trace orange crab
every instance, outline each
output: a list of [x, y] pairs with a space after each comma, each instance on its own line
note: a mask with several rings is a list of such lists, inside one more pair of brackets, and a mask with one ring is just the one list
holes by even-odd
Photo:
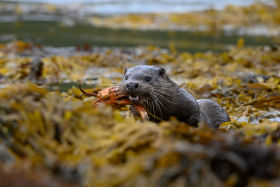
[[96, 93], [89, 93], [85, 91], [81, 88], [81, 84], [79, 84], [79, 88], [81, 92], [87, 96], [93, 96], [99, 98], [93, 103], [95, 107], [96, 106], [100, 103], [103, 102], [116, 108], [118, 108], [127, 105], [133, 105], [133, 106], [137, 111], [140, 115], [142, 119], [147, 119], [148, 114], [143, 105], [136, 105], [131, 103], [128, 98], [128, 96], [122, 93], [121, 94], [120, 88], [116, 86], [112, 87], [109, 87], [101, 90]]

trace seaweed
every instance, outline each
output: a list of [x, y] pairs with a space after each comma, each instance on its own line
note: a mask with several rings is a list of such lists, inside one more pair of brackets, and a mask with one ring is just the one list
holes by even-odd
[[[249, 48], [238, 46], [222, 54], [206, 53], [198, 53], [194, 54], [163, 50], [156, 47], [142, 47], [122, 49], [112, 48], [89, 49], [87, 53], [80, 53], [78, 49], [59, 56], [46, 52], [45, 48], [41, 47], [39, 55], [33, 51], [36, 45], [22, 42], [14, 42], [1, 47], [0, 58], [1, 87], [0, 92], [0, 160], [1, 168], [10, 167], [8, 171], [0, 169], [0, 177], [5, 185], [16, 185], [15, 177], [21, 179], [23, 186], [142, 186], [255, 186], [264, 184], [279, 185], [280, 152], [279, 147], [279, 111], [280, 79], [279, 75], [280, 49], [267, 47]], [[125, 67], [131, 67], [137, 64], [152, 64], [165, 67], [169, 75], [182, 87], [189, 90], [198, 98], [210, 98], [221, 104], [230, 114], [232, 121], [222, 124], [219, 129], [211, 129], [201, 123], [198, 129], [172, 119], [158, 124], [147, 121], [138, 121], [128, 115], [128, 107], [116, 108], [101, 104], [94, 108], [92, 104], [97, 98], [84, 96], [77, 86], [80, 81], [94, 87], [86, 89], [87, 92], [95, 92], [107, 87], [117, 85], [120, 81]], [[49, 86], [72, 83], [72, 87], [61, 92]], [[20, 50], [10, 50], [14, 48], [20, 48]], [[44, 52], [49, 53], [43, 57]]]

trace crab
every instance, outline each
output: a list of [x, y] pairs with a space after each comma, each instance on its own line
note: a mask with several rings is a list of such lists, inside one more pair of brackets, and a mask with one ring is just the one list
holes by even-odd
[[146, 110], [144, 106], [137, 104], [132, 104], [128, 98], [128, 95], [121, 93], [121, 92], [120, 88], [116, 86], [105, 88], [101, 90], [96, 93], [91, 93], [87, 92], [81, 88], [81, 84], [79, 84], [79, 88], [82, 93], [87, 96], [93, 96], [98, 98], [93, 104], [95, 108], [99, 103], [105, 103], [115, 108], [119, 108], [126, 105], [132, 105], [140, 115], [143, 120], [146, 119], [148, 115]]

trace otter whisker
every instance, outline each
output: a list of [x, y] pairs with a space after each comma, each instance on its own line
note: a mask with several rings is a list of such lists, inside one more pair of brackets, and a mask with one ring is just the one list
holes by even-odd
[[158, 96], [162, 98], [164, 101], [174, 104], [176, 104], [176, 103], [169, 100], [161, 94], [154, 90], [154, 92], [153, 93]]
[[156, 92], [154, 92], [154, 95], [158, 97], [161, 97], [157, 99], [162, 99], [164, 101], [172, 103], [170, 102], [172, 101], [170, 101], [166, 98], [160, 94]]
[[154, 97], [154, 102], [158, 109], [160, 113], [161, 118], [163, 118], [163, 117], [162, 113], [161, 108], [158, 103], [158, 99], [156, 97], [152, 96], [153, 99]]
[[155, 108], [153, 99], [151, 99], [152, 108], [153, 110], [152, 114], [155, 115], [156, 115], [155, 112]]
[[155, 112], [155, 105], [153, 99], [154, 98], [151, 98], [146, 101], [147, 105], [146, 107], [150, 112], [151, 113], [154, 115], [156, 115]]
[[[164, 106], [160, 100], [161, 99], [159, 99], [156, 97], [153, 98], [156, 99], [159, 104], [160, 105], [167, 111], [166, 107]], [[151, 91], [155, 96], [157, 94], [153, 92], [155, 91]]]
[[159, 99], [157, 99], [159, 104], [167, 111], [168, 111], [166, 108]]
[[151, 90], [157, 93], [162, 95], [162, 96], [164, 95], [168, 95], [169, 94], [165, 92], [162, 90], [157, 89], [159, 90], [156, 89]]
[[[166, 95], [167, 97], [168, 93], [163, 90], [158, 89], [156, 90], [154, 89], [152, 90], [158, 92], [156, 93], [163, 95], [161, 96]], [[171, 91], [171, 90], [170, 89], [170, 91]], [[174, 93], [174, 90], [173, 91]]]
[[170, 102], [168, 103], [176, 104], [176, 103], [171, 101], [165, 97], [160, 94], [156, 92], [155, 94], [156, 94], [164, 100], [162, 101]]
[[174, 92], [174, 89], [167, 88], [169, 87], [167, 85], [165, 88], [161, 89], [157, 89], [157, 91], [161, 91], [165, 93], [164, 91], [170, 91]]
[[[147, 100], [143, 100], [142, 105], [143, 103], [147, 111], [151, 116], [152, 117], [161, 121], [161, 120], [156, 114], [156, 112], [155, 107], [159, 107], [158, 106], [155, 100], [153, 100], [155, 99], [151, 97], [151, 98]], [[154, 111], [149, 111], [152, 110]], [[161, 116], [162, 118], [162, 113]]]

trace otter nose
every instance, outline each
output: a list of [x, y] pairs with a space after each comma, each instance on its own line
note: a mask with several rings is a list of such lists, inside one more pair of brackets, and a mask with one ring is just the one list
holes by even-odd
[[139, 85], [137, 82], [130, 82], [126, 84], [127, 89], [132, 91], [137, 89]]

